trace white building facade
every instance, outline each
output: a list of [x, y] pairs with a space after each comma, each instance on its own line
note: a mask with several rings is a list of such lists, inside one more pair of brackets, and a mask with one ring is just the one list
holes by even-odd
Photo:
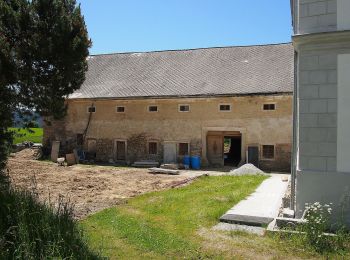
[[306, 203], [312, 203], [318, 201], [324, 203], [333, 203], [334, 215], [334, 221], [338, 221], [342, 218], [350, 226], [349, 202], [350, 194], [350, 0], [292, 0], [293, 25], [294, 29], [293, 43], [295, 50], [295, 85], [294, 132], [293, 191], [294, 195], [292, 203], [297, 219], [302, 216]]

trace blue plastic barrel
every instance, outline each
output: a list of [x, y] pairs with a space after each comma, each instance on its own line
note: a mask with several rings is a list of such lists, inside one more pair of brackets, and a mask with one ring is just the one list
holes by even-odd
[[187, 155], [185, 155], [183, 159], [183, 163], [185, 167], [185, 168], [189, 168], [190, 167], [191, 157]]
[[192, 168], [197, 170], [200, 169], [201, 165], [201, 160], [200, 156], [192, 156], [191, 159], [191, 166]]

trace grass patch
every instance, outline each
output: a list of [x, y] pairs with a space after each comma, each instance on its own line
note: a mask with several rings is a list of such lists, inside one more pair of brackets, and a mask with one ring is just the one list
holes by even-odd
[[77, 223], [72, 217], [72, 206], [60, 200], [56, 209], [45, 204], [39, 203], [35, 194], [25, 191], [21, 191], [0, 186], [0, 259], [101, 259], [99, 255], [90, 250]]
[[260, 176], [222, 176], [220, 177], [203, 177], [186, 187], [159, 192], [154, 192], [131, 199], [128, 204], [105, 210], [88, 218], [81, 223], [90, 238], [90, 243], [94, 249], [101, 250], [102, 254], [115, 258], [121, 258], [125, 257], [162, 259], [167, 258], [212, 258], [221, 257], [220, 253], [205, 249], [202, 245], [203, 240], [197, 232], [202, 228], [208, 228], [217, 223], [220, 216], [225, 213], [228, 209], [253, 192], [256, 188], [266, 177]]
[[35, 143], [42, 143], [43, 133], [43, 129], [41, 128], [30, 128], [30, 131], [26, 130], [28, 129], [16, 128], [9, 128], [9, 130], [14, 132], [14, 139], [13, 143], [16, 144], [21, 143], [24, 141], [29, 141]]

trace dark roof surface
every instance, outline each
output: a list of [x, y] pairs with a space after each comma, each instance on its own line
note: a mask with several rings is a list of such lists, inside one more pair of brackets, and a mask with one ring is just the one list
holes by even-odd
[[270, 45], [239, 47], [227, 47], [187, 50], [138, 53], [110, 54], [90, 56], [88, 62], [89, 67], [85, 81], [81, 88], [73, 93], [69, 98], [121, 98], [154, 97], [197, 96], [260, 94], [289, 93], [293, 91], [294, 57], [294, 52], [291, 44]]

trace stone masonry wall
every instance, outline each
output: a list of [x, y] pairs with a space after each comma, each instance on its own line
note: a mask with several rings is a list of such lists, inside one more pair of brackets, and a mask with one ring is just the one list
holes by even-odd
[[[85, 140], [96, 139], [96, 160], [103, 161], [116, 160], [116, 140], [126, 141], [127, 152], [126, 163], [132, 163], [136, 160], [154, 160], [162, 162], [163, 158], [163, 148], [164, 142], [189, 143], [191, 155], [201, 155], [203, 166], [206, 161], [206, 131], [223, 128], [227, 131], [242, 131], [243, 138], [242, 149], [246, 150], [249, 145], [256, 144], [271, 144], [276, 145], [276, 152], [278, 144], [291, 144], [292, 114], [292, 95], [287, 95], [207, 98], [156, 99], [132, 100], [94, 100], [96, 111], [92, 116]], [[68, 113], [65, 119], [65, 126], [66, 140], [75, 141], [78, 134], [82, 134], [86, 128], [89, 117], [86, 107], [91, 105], [91, 100], [68, 100]], [[148, 142], [158, 142], [158, 155], [152, 155], [148, 154]], [[219, 104], [232, 104], [232, 112], [219, 112]], [[276, 103], [276, 111], [266, 111], [262, 109], [265, 103]], [[179, 104], [190, 104], [190, 112], [182, 113], [178, 110]], [[160, 109], [155, 113], [151, 113], [146, 109], [150, 105], [157, 105]], [[121, 105], [126, 107], [126, 113], [116, 113], [115, 107]], [[143, 133], [146, 137], [134, 144], [133, 139]], [[274, 163], [280, 168], [281, 161], [275, 159]], [[245, 152], [242, 152], [242, 160], [245, 156]], [[182, 161], [180, 155], [177, 160]]]

